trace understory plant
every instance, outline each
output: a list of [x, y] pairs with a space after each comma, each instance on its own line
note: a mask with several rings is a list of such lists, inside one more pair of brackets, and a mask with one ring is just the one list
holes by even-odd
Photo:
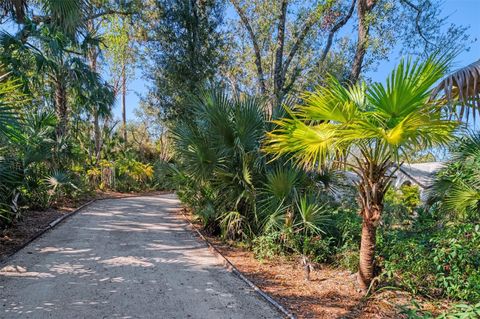
[[[326, 209], [321, 202], [329, 200], [327, 189], [331, 190], [335, 179], [326, 172], [322, 177], [315, 173], [306, 173], [287, 163], [279, 161], [272, 162], [261, 152], [261, 143], [270, 124], [265, 109], [265, 103], [260, 99], [248, 96], [232, 97], [225, 92], [217, 89], [204, 91], [200, 96], [191, 99], [189, 106], [192, 112], [188, 119], [172, 123], [171, 131], [176, 162], [162, 165], [169, 173], [163, 174], [173, 180], [180, 198], [191, 207], [207, 229], [213, 232], [220, 232], [225, 239], [251, 240], [259, 235], [279, 234], [277, 245], [289, 245], [302, 239], [320, 234], [327, 219]], [[291, 246], [300, 254], [305, 253], [299, 244]], [[323, 183], [323, 191], [319, 191], [317, 183]]]

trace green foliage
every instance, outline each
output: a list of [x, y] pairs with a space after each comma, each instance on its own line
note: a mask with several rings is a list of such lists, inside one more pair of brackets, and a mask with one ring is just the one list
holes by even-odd
[[270, 164], [260, 150], [261, 142], [268, 126], [262, 100], [252, 97], [232, 98], [220, 90], [209, 90], [188, 102], [194, 118], [174, 123], [171, 130], [176, 163], [165, 165], [181, 199], [192, 208], [201, 218], [208, 230], [220, 230], [223, 236], [232, 239], [251, 239], [256, 235], [282, 231], [285, 240], [298, 243], [290, 248], [302, 253], [301, 243], [308, 237], [324, 234], [329, 220], [326, 206], [319, 203], [326, 198], [321, 197], [315, 183], [314, 178], [288, 165]]
[[189, 115], [188, 100], [188, 95], [197, 93], [215, 79], [218, 74], [218, 69], [225, 56], [224, 40], [219, 29], [222, 27], [224, 5], [223, 1], [215, 0], [204, 1], [163, 0], [146, 3], [146, 7], [142, 12], [142, 31], [144, 38], [149, 40], [145, 43], [149, 57], [145, 63], [149, 71], [148, 75], [154, 84], [146, 97], [145, 102], [156, 109], [160, 109], [159, 115], [165, 119], [184, 118]]
[[478, 248], [480, 247], [480, 224], [468, 224], [457, 227], [447, 228], [446, 231], [441, 233], [441, 236], [436, 236], [431, 239], [433, 246], [432, 257], [433, 255], [433, 262], [436, 268], [436, 285], [444, 290], [444, 294], [451, 298], [470, 301], [474, 302], [480, 300], [480, 252]]
[[434, 146], [447, 145], [453, 138], [452, 133], [458, 123], [443, 118], [440, 105], [429, 100], [433, 84], [443, 76], [446, 70], [449, 57], [439, 57], [433, 56], [425, 61], [402, 60], [387, 80], [387, 84], [375, 83], [366, 88], [363, 83], [345, 88], [337, 79], [330, 77], [326, 84], [315, 91], [305, 93], [304, 103], [291, 111], [291, 117], [276, 121], [277, 128], [268, 134], [266, 151], [279, 156], [288, 155], [300, 166], [314, 167], [326, 163], [332, 158], [348, 156], [350, 150], [360, 149], [368, 161], [380, 165], [387, 157], [395, 160], [415, 150], [421, 150]]
[[400, 230], [390, 232], [384, 237], [377, 240], [382, 261], [381, 265], [387, 280], [391, 281], [414, 293], [418, 293], [430, 296], [443, 297], [474, 302], [479, 300], [480, 256], [478, 249], [480, 245], [480, 225], [466, 225], [451, 225], [438, 229], [438, 224], [433, 227], [423, 228], [419, 225], [414, 225], [414, 229], [410, 231]]
[[429, 199], [430, 204], [436, 204], [438, 209], [443, 213], [461, 220], [478, 220], [480, 217], [480, 154], [480, 134], [476, 133], [462, 138], [459, 141], [458, 146], [452, 149], [453, 157], [437, 175]]
[[404, 223], [412, 219], [416, 210], [421, 204], [419, 187], [416, 185], [408, 185], [404, 184], [398, 189], [390, 188], [386, 193], [384, 199], [384, 214], [383, 223], [386, 228], [395, 224]]
[[[179, 193], [185, 193], [190, 196], [183, 196], [191, 206], [201, 211], [205, 209], [203, 205], [213, 206], [219, 215], [228, 212], [236, 212], [249, 224], [254, 223], [256, 217], [254, 213], [254, 191], [260, 180], [252, 177], [261, 176], [264, 165], [260, 151], [260, 143], [266, 124], [260, 101], [254, 98], [231, 99], [220, 91], [213, 90], [204, 92], [199, 98], [194, 98], [190, 103], [190, 108], [195, 116], [193, 121], [180, 121], [172, 127], [172, 136], [178, 171], [177, 177]], [[231, 234], [236, 233], [228, 228], [235, 227], [235, 223], [225, 223], [236, 219], [214, 218], [211, 222], [223, 220], [224, 231]]]
[[461, 304], [461, 303], [453, 305], [449, 310], [437, 316], [434, 315], [430, 312], [421, 310], [419, 305], [414, 302], [413, 307], [403, 307], [402, 314], [406, 315], [408, 319], [475, 319], [480, 317], [480, 303], [474, 304]]
[[266, 259], [272, 259], [285, 253], [284, 248], [281, 244], [283, 237], [283, 233], [279, 231], [274, 231], [264, 234], [266, 235], [261, 235], [254, 238], [252, 242], [252, 249], [255, 257], [261, 260]]

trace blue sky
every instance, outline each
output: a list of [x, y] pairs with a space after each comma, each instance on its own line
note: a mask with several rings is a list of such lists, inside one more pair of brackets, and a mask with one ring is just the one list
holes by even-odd
[[[466, 26], [470, 26], [469, 33], [471, 36], [471, 49], [467, 52], [462, 52], [457, 58], [454, 65], [460, 67], [472, 63], [480, 58], [480, 24], [479, 20], [480, 6], [480, 0], [444, 0], [443, 9], [443, 14], [449, 16], [449, 22]], [[140, 100], [140, 95], [147, 93], [148, 82], [142, 78], [142, 70], [138, 69], [136, 72], [136, 78], [128, 84], [128, 94], [126, 99], [127, 107], [127, 119], [131, 120], [135, 118], [134, 111]], [[375, 72], [368, 73], [367, 76], [377, 81], [383, 81], [388, 74], [398, 61], [399, 57], [395, 51], [391, 56], [390, 60], [382, 62]], [[121, 114], [120, 99], [117, 99], [116, 105], [114, 109], [115, 118], [120, 119]]]
[[[472, 63], [480, 58], [480, 24], [479, 20], [480, 6], [480, 0], [444, 0], [443, 7], [443, 14], [449, 16], [448, 22], [469, 26], [471, 27], [468, 32], [471, 36], [471, 41], [470, 50], [461, 53], [454, 62], [454, 65], [460, 67]], [[142, 70], [137, 70], [136, 79], [130, 83], [127, 98], [127, 119], [135, 119], [134, 110], [137, 106], [140, 100], [139, 95], [145, 94], [149, 83], [141, 77]], [[383, 81], [391, 70], [396, 64], [400, 58], [398, 53], [394, 52], [389, 61], [383, 61], [376, 71], [368, 73], [367, 76], [377, 81]], [[120, 101], [118, 101], [114, 111], [115, 117], [120, 118], [121, 111], [120, 108]]]

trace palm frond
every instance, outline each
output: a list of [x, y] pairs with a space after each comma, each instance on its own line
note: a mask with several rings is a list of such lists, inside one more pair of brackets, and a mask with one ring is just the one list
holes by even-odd
[[[461, 120], [465, 113], [468, 120], [469, 114], [469, 110], [472, 109], [472, 115], [475, 119], [475, 114], [480, 112], [480, 60], [479, 60], [469, 65], [454, 72], [445, 77], [438, 85], [432, 93], [433, 97], [438, 98], [440, 94], [452, 104], [452, 112], [458, 115]], [[461, 107], [458, 109], [455, 107], [458, 103]]]
[[315, 198], [304, 195], [296, 200], [296, 209], [298, 216], [295, 221], [294, 228], [299, 232], [306, 234], [313, 235], [317, 235], [326, 232], [322, 229], [329, 223], [330, 219], [328, 212], [325, 206], [321, 206], [317, 204]]
[[19, 90], [19, 82], [8, 78], [8, 74], [0, 75], [0, 134], [8, 137], [11, 139], [18, 139], [20, 135], [20, 110], [19, 108], [26, 100], [23, 94]]
[[78, 28], [82, 26], [85, 20], [84, 19], [86, 15], [85, 9], [88, 4], [88, 1], [82, 0], [64, 0], [60, 1], [52, 0], [45, 0], [41, 1], [42, 5], [42, 11], [51, 17], [52, 21], [54, 25], [60, 28], [65, 32], [73, 36], [78, 29]]
[[303, 103], [290, 112], [291, 116], [274, 122], [278, 126], [267, 135], [265, 150], [278, 156], [291, 156], [298, 165], [316, 168], [321, 168], [328, 159], [344, 157], [354, 145], [365, 153], [374, 152], [368, 156], [382, 162], [387, 157], [397, 159], [410, 153], [414, 150], [423, 150], [450, 142], [453, 137], [452, 133], [459, 123], [453, 121], [449, 121], [442, 116], [442, 105], [430, 99], [432, 85], [443, 76], [448, 64], [449, 56], [434, 56], [424, 61], [402, 60], [385, 83], [375, 83], [366, 88], [363, 84], [347, 88], [342, 87], [338, 80], [331, 79], [326, 82], [325, 86], [317, 88], [315, 92], [306, 94]]
[[478, 218], [480, 214], [480, 186], [478, 182], [473, 184], [468, 184], [463, 181], [458, 181], [450, 187], [448, 192], [444, 198], [443, 197], [444, 210], [448, 212], [454, 212], [462, 218], [466, 218], [470, 214], [474, 215]]

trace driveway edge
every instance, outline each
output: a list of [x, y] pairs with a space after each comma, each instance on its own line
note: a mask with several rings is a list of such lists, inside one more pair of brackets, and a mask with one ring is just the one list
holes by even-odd
[[48, 231], [52, 229], [62, 222], [68, 218], [72, 216], [84, 208], [90, 205], [100, 199], [94, 199], [85, 203], [78, 207], [74, 210], [66, 214], [59, 217], [53, 221], [48, 224], [47, 227], [41, 230], [35, 234], [24, 243], [18, 247], [12, 252], [7, 255], [4, 259], [0, 261], [0, 266], [6, 264], [12, 257], [31, 243], [44, 234]]
[[[138, 194], [134, 194], [132, 195], [118, 196], [95, 198], [83, 204], [76, 208], [71, 212], [61, 216], [56, 219], [48, 224], [46, 228], [40, 231], [35, 234], [24, 243], [18, 247], [12, 252], [5, 256], [0, 262], [0, 266], [5, 264], [17, 253], [48, 231], [52, 229], [65, 220], [77, 213], [84, 208], [92, 204], [97, 201], [116, 199], [120, 199], [140, 197], [150, 197], [158, 195]], [[165, 192], [168, 193], [173, 193], [171, 192]]]
[[256, 285], [251, 281], [231, 262], [210, 242], [190, 220], [184, 212], [183, 208], [180, 212], [184, 218], [187, 222], [190, 228], [204, 241], [208, 248], [215, 256], [221, 260], [223, 265], [228, 271], [232, 272], [236, 275], [249, 286], [265, 300], [272, 306], [288, 318], [291, 319], [296, 319], [296, 317], [275, 300], [268, 294]]

